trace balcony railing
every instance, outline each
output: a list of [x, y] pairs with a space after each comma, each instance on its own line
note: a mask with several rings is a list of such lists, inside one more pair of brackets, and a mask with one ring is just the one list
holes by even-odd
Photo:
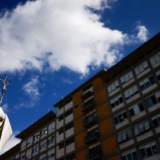
[[86, 117], [86, 118], [83, 122], [83, 126], [86, 127], [87, 127], [96, 123], [97, 121], [97, 117], [95, 116], [90, 116]]
[[93, 133], [88, 133], [88, 134], [85, 138], [85, 143], [90, 143], [99, 139], [99, 132], [91, 132]]
[[96, 103], [92, 100], [93, 101], [89, 101], [85, 103], [82, 107], [82, 110], [83, 112], [88, 110], [89, 109], [93, 108], [95, 104]]
[[88, 159], [89, 160], [101, 160], [102, 158], [102, 152], [101, 151], [97, 152], [99, 151], [96, 152], [92, 153], [94, 152], [90, 153], [89, 152]]

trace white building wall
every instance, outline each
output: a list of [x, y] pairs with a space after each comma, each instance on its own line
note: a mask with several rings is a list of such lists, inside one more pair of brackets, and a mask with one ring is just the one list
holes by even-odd
[[71, 108], [73, 107], [73, 101], [71, 101], [71, 102], [65, 105], [65, 111], [66, 111]]
[[65, 132], [65, 137], [67, 138], [74, 134], [74, 128], [72, 128], [68, 130]]
[[65, 118], [65, 124], [66, 124], [71, 121], [73, 120], [73, 114], [70, 115]]
[[71, 144], [66, 146], [66, 153], [69, 153], [75, 150], [75, 143], [71, 143]]
[[60, 158], [60, 157], [64, 156], [64, 148], [60, 149], [59, 150], [59, 146], [57, 146], [56, 149], [56, 158]]

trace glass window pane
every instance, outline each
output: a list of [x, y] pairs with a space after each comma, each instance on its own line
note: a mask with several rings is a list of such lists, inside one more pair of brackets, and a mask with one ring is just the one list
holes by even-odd
[[145, 123], [144, 121], [144, 126], [146, 131], [150, 129], [150, 125], [148, 121], [146, 121]]
[[155, 81], [153, 77], [152, 75], [150, 78], [149, 76], [149, 80], [152, 85], [153, 83], [154, 85]]
[[120, 79], [121, 83], [124, 83], [125, 81], [123, 75]]
[[157, 146], [155, 144], [153, 147], [152, 145], [152, 150], [154, 154], [157, 154], [158, 152]]
[[134, 129], [135, 135], [139, 135], [139, 130], [138, 126], [134, 126]]
[[140, 74], [142, 71], [143, 73], [144, 67], [141, 65], [139, 65]]
[[151, 148], [149, 147], [147, 148], [146, 149], [146, 150], [148, 157], [152, 155], [153, 154]]
[[119, 122], [118, 119], [117, 115], [115, 118], [114, 116], [114, 122], [116, 126]]
[[157, 101], [154, 94], [152, 97], [151, 95], [151, 100], [154, 106], [155, 103], [156, 105], [157, 103]]
[[136, 105], [135, 107], [134, 105], [134, 113], [137, 114], [140, 112], [139, 109], [140, 108]]
[[159, 124], [157, 119], [153, 119], [155, 120], [152, 120], [155, 128], [160, 126], [159, 125]]
[[151, 64], [154, 65], [156, 63], [153, 57], [151, 57], [150, 60]]
[[148, 67], [148, 64], [146, 60], [144, 63], [143, 61], [143, 67], [146, 68]]
[[131, 70], [129, 73], [129, 79], [133, 78], [133, 74]]
[[124, 156], [122, 156], [122, 160], [127, 160], [126, 155]]
[[134, 117], [134, 111], [132, 107], [129, 111], [132, 118], [133, 115]]
[[132, 157], [131, 153], [130, 153], [128, 154], [127, 155], [127, 159], [129, 160], [133, 160]]
[[139, 110], [142, 111], [144, 110], [144, 107], [142, 103], [139, 103], [138, 106], [139, 106]]
[[142, 158], [146, 158], [146, 154], [144, 148], [140, 149], [140, 150]]
[[136, 152], [134, 152], [132, 153], [133, 157], [133, 160], [138, 160], [138, 157]]
[[135, 70], [136, 75], [140, 74], [139, 73], [139, 70], [137, 66], [134, 70]]
[[150, 99], [151, 98], [148, 98], [145, 100], [148, 108], [152, 106], [153, 105]]

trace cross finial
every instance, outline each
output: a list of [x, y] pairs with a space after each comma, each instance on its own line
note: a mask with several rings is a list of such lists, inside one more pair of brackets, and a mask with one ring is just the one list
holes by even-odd
[[7, 81], [7, 75], [5, 75], [4, 79], [0, 79], [1, 82], [2, 80], [2, 90], [0, 100], [0, 106], [2, 104], [2, 100], [5, 93], [7, 89], [6, 90], [7, 85], [11, 85], [11, 83]]

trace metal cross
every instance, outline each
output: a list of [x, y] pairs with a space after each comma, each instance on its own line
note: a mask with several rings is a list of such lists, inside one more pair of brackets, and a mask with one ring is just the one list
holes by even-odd
[[7, 85], [11, 85], [11, 83], [7, 81], [7, 75], [3, 78], [5, 79], [0, 79], [1, 82], [2, 80], [2, 90], [0, 98], [0, 106], [2, 103], [3, 97], [7, 89], [6, 90]]

